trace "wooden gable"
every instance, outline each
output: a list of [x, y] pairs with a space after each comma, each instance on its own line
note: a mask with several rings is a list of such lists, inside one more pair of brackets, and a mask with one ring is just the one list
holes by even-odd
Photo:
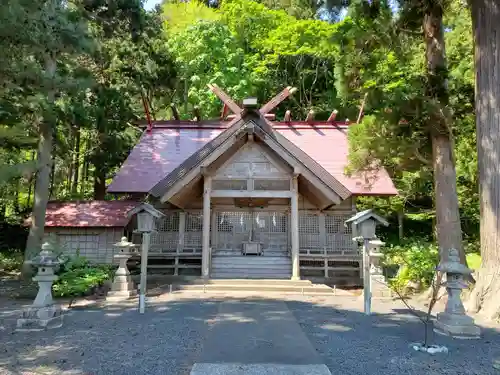
[[242, 178], [246, 179], [251, 178], [281, 178], [288, 179], [291, 175], [291, 168], [278, 160], [261, 146], [253, 142], [248, 142], [242, 147], [226, 162], [216, 171], [215, 178], [227, 179], [228, 178]]

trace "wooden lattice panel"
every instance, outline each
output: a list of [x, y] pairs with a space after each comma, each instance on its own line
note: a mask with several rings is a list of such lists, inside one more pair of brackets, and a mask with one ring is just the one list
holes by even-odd
[[344, 225], [345, 221], [352, 215], [344, 214], [326, 214], [325, 219], [326, 245], [328, 253], [354, 253], [358, 251], [356, 243], [353, 241], [351, 227]]
[[184, 239], [184, 248], [187, 250], [201, 250], [202, 246], [203, 217], [202, 212], [200, 211], [196, 211], [192, 212], [186, 212], [186, 221]]
[[288, 219], [286, 214], [282, 212], [278, 212], [258, 211], [253, 213], [249, 210], [236, 211], [217, 212], [217, 229], [216, 242], [213, 247], [218, 250], [241, 250], [243, 241], [248, 241], [253, 233], [253, 240], [261, 243], [263, 250], [286, 251], [288, 244]]
[[314, 214], [305, 212], [299, 212], [299, 247], [302, 249], [319, 249], [322, 247], [320, 235], [319, 222], [319, 216]]
[[212, 181], [212, 189], [215, 190], [247, 190], [247, 180], [229, 179], [217, 179]]
[[94, 262], [99, 263], [102, 261], [99, 252], [99, 233], [88, 232], [84, 227], [83, 229], [76, 229], [71, 232], [57, 235], [58, 244], [64, 254], [71, 257], [80, 256], [84, 257]]
[[169, 212], [165, 212], [165, 216], [156, 220], [155, 224], [156, 226], [156, 231], [151, 234], [151, 252], [154, 253], [176, 252], [179, 239], [179, 213], [171, 211]]
[[288, 230], [289, 226], [287, 213], [279, 212], [255, 212], [254, 217], [255, 222], [254, 229], [254, 239], [262, 244], [264, 251], [285, 251], [288, 247]]
[[249, 240], [251, 225], [251, 213], [248, 211], [231, 211], [227, 212], [217, 212], [217, 232], [215, 248], [219, 250], [241, 250], [242, 242]]
[[255, 179], [253, 182], [253, 189], [255, 190], [262, 191], [266, 190], [271, 191], [285, 191], [290, 190], [290, 181], [282, 179]]

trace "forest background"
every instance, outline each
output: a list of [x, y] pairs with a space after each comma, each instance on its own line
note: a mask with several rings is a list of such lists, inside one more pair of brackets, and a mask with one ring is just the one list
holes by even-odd
[[[373, 208], [390, 219], [391, 225], [381, 234], [387, 243], [387, 263], [401, 267], [393, 283], [398, 288], [422, 288], [429, 284], [438, 257], [435, 228], [436, 215], [431, 143], [423, 125], [429, 122], [429, 80], [425, 41], [422, 35], [422, 14], [407, 11], [410, 2], [367, 1], [245, 0], [166, 2], [147, 12], [140, 1], [115, 0], [49, 1], [9, 0], [0, 10], [0, 43], [5, 53], [0, 58], [0, 248], [5, 269], [12, 256], [24, 252], [28, 233], [22, 222], [32, 212], [37, 176], [47, 169], [46, 189], [51, 200], [111, 199], [104, 190], [141, 134], [137, 123], [145, 120], [143, 98], [148, 104], [154, 120], [172, 118], [172, 103], [178, 108], [181, 118], [191, 119], [196, 106], [204, 118], [219, 117], [221, 102], [207, 90], [207, 83], [215, 83], [236, 100], [255, 95], [263, 103], [287, 86], [297, 87], [298, 91], [275, 111], [279, 120], [289, 108], [294, 119], [304, 119], [310, 110], [314, 110], [316, 119], [325, 120], [334, 108], [338, 110], [337, 118], [355, 121], [364, 102], [364, 118], [350, 128], [350, 173], [365, 169], [376, 161], [388, 169], [401, 195], [389, 199], [363, 198], [358, 200], [358, 208]], [[447, 70], [446, 77], [450, 131], [456, 168], [457, 192], [465, 251], [472, 269], [479, 267], [479, 207], [474, 90], [474, 66], [471, 16], [467, 4], [459, 0], [450, 0], [442, 3]], [[50, 157], [44, 160], [36, 157], [43, 147], [50, 150]]]

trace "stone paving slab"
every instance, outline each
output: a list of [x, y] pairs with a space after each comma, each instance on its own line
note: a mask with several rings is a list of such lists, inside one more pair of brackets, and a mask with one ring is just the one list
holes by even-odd
[[272, 364], [230, 364], [197, 363], [193, 367], [190, 375], [331, 375], [331, 373], [325, 365], [294, 365]]
[[283, 301], [263, 300], [235, 300], [220, 302], [218, 313], [204, 343], [199, 363], [238, 363], [242, 364], [271, 363], [294, 365], [302, 365], [323, 364], [322, 360]]

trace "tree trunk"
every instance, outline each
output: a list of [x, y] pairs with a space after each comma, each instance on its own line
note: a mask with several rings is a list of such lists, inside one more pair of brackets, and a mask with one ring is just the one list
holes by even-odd
[[15, 190], [13, 206], [14, 211], [16, 214], [20, 212], [19, 198], [19, 194], [21, 187], [20, 178], [17, 178], [15, 184]]
[[76, 196], [77, 192], [79, 180], [80, 160], [80, 128], [76, 128], [74, 153], [75, 153], [73, 172], [74, 174], [72, 183], [71, 194]]
[[52, 163], [50, 175], [49, 194], [49, 199], [54, 196], [54, 192], [55, 176], [55, 161], [56, 160], [52, 159]]
[[442, 19], [443, 15], [443, 9], [440, 1], [429, 2], [425, 11], [423, 27], [426, 52], [428, 82], [427, 93], [436, 107], [431, 117], [430, 130], [434, 176], [435, 203], [436, 209], [436, 229], [441, 261], [447, 259], [447, 250], [453, 248], [459, 251], [462, 262], [466, 263], [463, 249], [456, 181], [456, 173], [453, 152], [452, 136], [446, 109], [449, 101], [446, 83], [447, 73], [444, 36]]
[[398, 226], [398, 236], [400, 241], [403, 240], [404, 236], [404, 209], [402, 209], [397, 212]]
[[[31, 197], [33, 185], [33, 181], [34, 179], [33, 174], [30, 174], [30, 176], [28, 182], [28, 195], [27, 200], [26, 207], [30, 207], [31, 203]], [[31, 156], [31, 160], [34, 161], [36, 156], [36, 152], [34, 151], [33, 151]]]
[[106, 183], [105, 185], [106, 176], [105, 172], [100, 166], [96, 165], [94, 165], [94, 199], [97, 200], [104, 200], [106, 192]]
[[480, 233], [482, 264], [478, 274], [477, 282], [469, 300], [468, 308], [475, 312], [480, 311], [485, 317], [494, 319], [500, 317], [500, 112], [498, 105], [500, 97], [500, 4], [495, 0], [475, 0], [471, 2], [473, 28], [475, 44], [475, 59], [476, 81], [475, 103], [480, 199]]
[[[35, 185], [34, 199], [31, 224], [25, 251], [25, 259], [29, 260], [40, 251], [43, 239], [44, 231], [46, 209], [49, 198], [49, 190], [52, 161], [53, 136], [52, 131], [52, 124], [45, 120], [40, 123], [39, 130], [39, 139], [37, 161], [38, 166]], [[54, 77], [56, 70], [56, 61], [52, 56], [47, 59], [46, 66], [46, 71], [50, 77]], [[49, 103], [54, 101], [54, 91], [49, 91], [48, 96]], [[31, 267], [23, 267], [24, 276], [28, 274]]]

